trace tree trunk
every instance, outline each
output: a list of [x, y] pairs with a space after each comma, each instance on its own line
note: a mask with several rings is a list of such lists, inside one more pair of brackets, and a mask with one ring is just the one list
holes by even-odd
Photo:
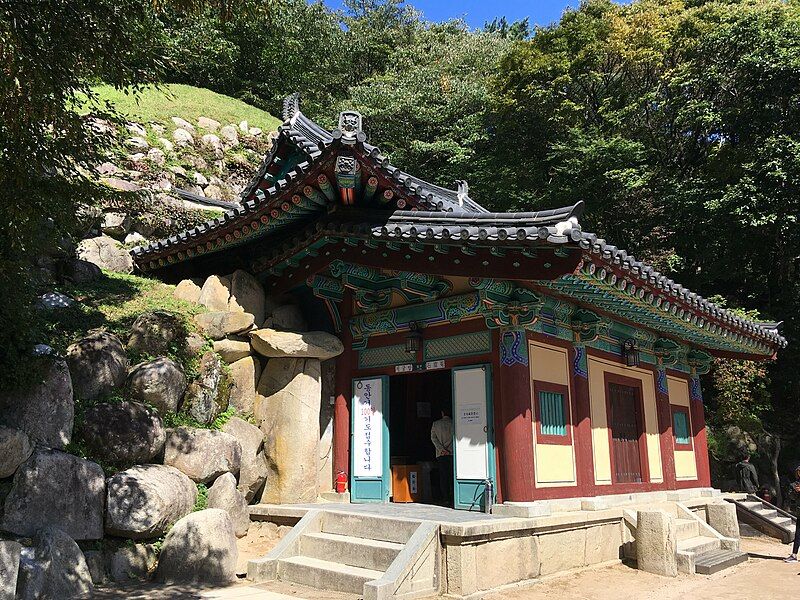
[[781, 449], [781, 441], [778, 436], [768, 432], [765, 432], [762, 439], [769, 452], [769, 461], [770, 465], [769, 474], [770, 485], [775, 490], [776, 494], [774, 500], [776, 506], [782, 506], [783, 498], [783, 491], [781, 488], [778, 464], [778, 461]]

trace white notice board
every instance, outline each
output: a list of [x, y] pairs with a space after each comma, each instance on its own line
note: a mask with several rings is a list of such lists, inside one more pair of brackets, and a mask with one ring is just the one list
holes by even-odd
[[354, 456], [353, 463], [353, 475], [357, 477], [382, 477], [383, 455], [383, 394], [381, 378], [355, 380], [354, 390], [353, 447]]
[[487, 405], [486, 374], [485, 367], [454, 370], [454, 391], [455, 447], [455, 477], [461, 480], [484, 480], [488, 478], [487, 439]]

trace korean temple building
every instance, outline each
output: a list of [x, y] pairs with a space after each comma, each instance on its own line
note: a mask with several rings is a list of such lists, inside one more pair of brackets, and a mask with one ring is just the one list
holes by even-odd
[[169, 281], [242, 269], [256, 276], [270, 294], [291, 294], [304, 309], [313, 327], [339, 335], [346, 350], [337, 358], [334, 409], [334, 472], [346, 474], [352, 502], [386, 502], [392, 498], [391, 465], [433, 459], [429, 427], [442, 409], [452, 409], [454, 424], [455, 508], [474, 509], [482, 506], [489, 481], [496, 503], [709, 487], [710, 476], [700, 378], [718, 358], [770, 360], [785, 343], [774, 324], [752, 322], [714, 305], [580, 226], [583, 202], [555, 210], [492, 214], [471, 198], [463, 181], [455, 191], [430, 184], [398, 169], [366, 138], [358, 112], [342, 112], [336, 130], [327, 131], [302, 114], [296, 94], [285, 101], [283, 123], [273, 146], [237, 208], [212, 221], [132, 252], [139, 270]]

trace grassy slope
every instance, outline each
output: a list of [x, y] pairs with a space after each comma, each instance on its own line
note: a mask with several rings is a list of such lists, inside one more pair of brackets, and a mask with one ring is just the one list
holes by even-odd
[[260, 127], [264, 132], [275, 130], [281, 121], [267, 112], [247, 104], [239, 100], [201, 88], [179, 84], [167, 84], [157, 88], [149, 87], [137, 95], [127, 94], [107, 85], [98, 86], [93, 89], [101, 99], [109, 101], [115, 105], [118, 111], [126, 115], [133, 121], [172, 124], [170, 118], [176, 115], [196, 125], [197, 117], [204, 116], [215, 119], [223, 124], [237, 123], [245, 119], [250, 126]]

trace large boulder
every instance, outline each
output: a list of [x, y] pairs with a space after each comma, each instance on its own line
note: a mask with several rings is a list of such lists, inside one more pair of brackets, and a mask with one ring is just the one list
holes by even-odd
[[224, 373], [221, 361], [217, 354], [209, 351], [203, 354], [200, 363], [198, 377], [188, 386], [184, 398], [183, 410], [198, 422], [204, 424], [210, 424], [219, 414], [227, 409], [229, 401], [230, 386]]
[[166, 438], [166, 433], [161, 419], [155, 410], [139, 402], [124, 401], [120, 403], [101, 403], [88, 408], [85, 414], [82, 427], [82, 437], [87, 447], [92, 451], [92, 455], [102, 457], [104, 461], [114, 464], [132, 464], [148, 462], [161, 452]]
[[10, 493], [6, 498], [0, 528], [22, 536], [30, 536], [43, 527], [50, 525], [57, 526], [76, 540], [95, 540], [103, 537], [103, 513], [105, 489], [105, 478], [101, 467], [95, 463], [57, 450], [38, 450], [16, 471]]
[[251, 501], [261, 489], [265, 482], [268, 474], [266, 457], [263, 451], [264, 434], [259, 428], [238, 417], [232, 417], [223, 427], [223, 431], [235, 437], [240, 444], [242, 452], [238, 483], [238, 489], [244, 496], [247, 502]]
[[77, 284], [82, 284], [94, 281], [101, 278], [103, 275], [101, 270], [97, 265], [87, 261], [75, 258], [69, 258], [62, 263], [61, 268], [61, 272], [63, 277]]
[[83, 553], [74, 540], [65, 532], [56, 527], [45, 527], [34, 536], [34, 547], [27, 547], [22, 549], [16, 599], [21, 600], [62, 600], [91, 597], [94, 591], [93, 581]]
[[256, 392], [256, 386], [261, 374], [261, 364], [255, 357], [249, 356], [231, 363], [229, 367], [232, 381], [230, 391], [229, 405], [235, 408], [237, 413], [242, 414], [252, 414]]
[[241, 446], [235, 437], [221, 431], [183, 427], [168, 430], [164, 456], [164, 464], [174, 466], [197, 483], [206, 483], [227, 472], [238, 474], [241, 462]]
[[253, 352], [249, 342], [245, 341], [230, 339], [224, 339], [213, 342], [213, 350], [221, 356], [222, 360], [229, 364], [239, 360], [248, 356]]
[[171, 466], [150, 464], [136, 466], [116, 474], [109, 478], [107, 484], [107, 505], [105, 521], [106, 532], [111, 535], [137, 539], [146, 539], [160, 536], [176, 521], [192, 511], [196, 500], [197, 490], [196, 485], [181, 471]]
[[210, 311], [227, 311], [230, 294], [230, 282], [227, 278], [214, 275], [207, 278], [202, 287], [198, 302]]
[[234, 147], [239, 145], [238, 131], [235, 125], [231, 124], [225, 126], [220, 129], [220, 136], [224, 142], [226, 146]]
[[195, 322], [202, 332], [210, 338], [214, 340], [221, 340], [227, 336], [249, 330], [254, 326], [254, 318], [252, 314], [241, 312], [230, 312], [216, 311], [212, 312], [202, 313], [195, 316]]
[[125, 349], [120, 339], [114, 334], [102, 331], [95, 331], [68, 347], [66, 356], [70, 371], [74, 393], [79, 399], [90, 400], [103, 396], [124, 385], [129, 364]]
[[0, 426], [0, 479], [12, 476], [19, 466], [28, 459], [32, 451], [32, 447], [28, 436], [20, 429], [4, 427]]
[[302, 332], [307, 330], [307, 323], [299, 307], [291, 304], [276, 306], [272, 311], [271, 318], [271, 326], [275, 329], [285, 331], [289, 331]]
[[177, 316], [165, 311], [152, 311], [139, 315], [130, 328], [131, 332], [128, 341], [128, 346], [130, 350], [156, 356], [166, 354], [172, 344], [186, 335], [185, 327]]
[[74, 421], [74, 406], [72, 382], [67, 364], [64, 360], [55, 360], [46, 365], [42, 380], [23, 391], [18, 392], [0, 391], [0, 422], [8, 426], [17, 428], [25, 432], [33, 444], [46, 447], [63, 448], [71, 441]]
[[263, 288], [259, 282], [250, 274], [242, 270], [237, 270], [231, 275], [230, 282], [230, 295], [228, 306], [228, 311], [239, 311], [253, 314], [256, 323], [263, 323], [265, 316], [265, 293]]
[[107, 236], [101, 236], [82, 240], [77, 247], [77, 257], [96, 265], [102, 269], [124, 273], [131, 273], [133, 270], [133, 261], [129, 252], [118, 242], [112, 238]]
[[255, 408], [255, 417], [265, 436], [264, 446], [268, 461], [269, 473], [260, 502], [273, 504], [311, 502], [316, 501], [318, 488], [318, 446], [320, 435], [319, 417], [321, 396], [321, 374], [320, 361], [316, 359], [277, 358], [269, 360], [259, 382]]
[[207, 509], [190, 514], [178, 521], [167, 535], [162, 547], [156, 576], [159, 581], [167, 583], [209, 583], [216, 584], [227, 583], [235, 580], [238, 551], [233, 523], [227, 512], [220, 509]]
[[172, 360], [166, 357], [160, 357], [153, 360], [136, 365], [131, 371], [128, 377], [128, 386], [130, 395], [135, 399], [156, 407], [160, 413], [177, 411], [187, 387], [187, 379], [181, 367]]
[[0, 600], [13, 600], [15, 597], [16, 587], [20, 563], [20, 556], [22, 547], [20, 543], [10, 540], [0, 540]]
[[250, 332], [251, 343], [254, 350], [263, 356], [270, 358], [314, 358], [325, 360], [339, 355], [345, 350], [339, 338], [326, 332], [316, 331], [301, 333], [286, 332], [267, 328]]
[[132, 580], [139, 580], [146, 579], [155, 570], [157, 562], [157, 554], [155, 545], [139, 543], [137, 544], [130, 544], [110, 549], [106, 554], [106, 560], [110, 577], [113, 581], [122, 583]]
[[84, 550], [83, 554], [87, 564], [92, 580], [95, 585], [101, 585], [107, 582], [108, 579], [107, 574], [106, 561], [103, 551], [99, 550]]
[[244, 537], [247, 533], [250, 523], [248, 504], [246, 498], [237, 488], [237, 481], [233, 474], [227, 472], [216, 479], [208, 491], [208, 508], [218, 508], [226, 511], [230, 516], [233, 523], [236, 537]]
[[174, 298], [188, 302], [195, 303], [199, 303], [199, 299], [201, 294], [201, 288], [196, 283], [189, 279], [185, 279], [178, 283], [173, 293]]
[[101, 228], [102, 232], [107, 235], [118, 239], [124, 237], [130, 229], [131, 225], [131, 217], [126, 213], [112, 212], [104, 213]]

